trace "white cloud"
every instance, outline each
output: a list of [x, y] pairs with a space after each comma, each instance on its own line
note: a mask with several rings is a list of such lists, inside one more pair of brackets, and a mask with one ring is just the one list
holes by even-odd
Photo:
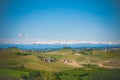
[[24, 34], [20, 33], [16, 36], [21, 37], [29, 37], [30, 35], [28, 33]]
[[19, 32], [18, 37], [22, 37], [24, 35], [20, 33]]
[[31, 36], [27, 33], [24, 35], [27, 37]]

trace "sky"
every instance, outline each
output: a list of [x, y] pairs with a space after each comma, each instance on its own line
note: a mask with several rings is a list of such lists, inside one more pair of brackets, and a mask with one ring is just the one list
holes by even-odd
[[21, 42], [26, 42], [49, 41], [63, 40], [72, 41], [94, 41], [107, 42], [111, 41], [113, 42], [120, 41], [120, 1], [118, 0], [0, 0], [0, 41], [1, 43], [14, 42], [12, 43]]

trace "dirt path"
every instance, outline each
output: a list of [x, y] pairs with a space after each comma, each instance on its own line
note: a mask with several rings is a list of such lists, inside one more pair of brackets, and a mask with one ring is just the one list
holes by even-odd
[[82, 55], [78, 55], [78, 56], [72, 59], [72, 61], [76, 61], [74, 60], [76, 59], [80, 56]]
[[90, 62], [90, 61], [88, 57], [86, 57], [86, 58], [83, 62], [79, 63], [82, 65], [83, 64], [87, 64], [98, 65], [99, 67], [112, 69], [116, 68], [120, 68], [120, 67], [110, 66], [103, 65], [102, 63], [98, 62], [99, 63], [94, 63]]
[[85, 60], [80, 63], [80, 64], [75, 61], [75, 59], [76, 59], [80, 56], [75, 57], [74, 60], [73, 58], [71, 62], [65, 62], [65, 64], [71, 65], [77, 67], [84, 67], [81, 65], [85, 64], [98, 65], [99, 67], [112, 69], [117, 68], [119, 68], [120, 70], [120, 67], [110, 66], [103, 65], [102, 63], [98, 62], [99, 63], [94, 63], [90, 62], [89, 58], [87, 56]]
[[87, 56], [86, 59], [79, 64], [89, 64], [90, 62], [89, 58]]
[[71, 62], [65, 62], [66, 64], [71, 65], [77, 67], [83, 67], [76, 62], [77, 61], [73, 61]]
[[120, 67], [111, 66], [107, 66], [99, 63], [98, 66], [100, 67], [112, 69], [116, 68], [120, 68]]
[[68, 62], [68, 61], [64, 63], [70, 65], [77, 67], [82, 67], [82, 66], [78, 64], [75, 60], [76, 59], [81, 55], [78, 55], [78, 56], [72, 59], [71, 62]]

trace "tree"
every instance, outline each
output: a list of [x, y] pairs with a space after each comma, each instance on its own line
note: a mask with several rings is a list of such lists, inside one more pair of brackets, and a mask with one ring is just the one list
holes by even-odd
[[28, 78], [29, 77], [25, 74], [22, 74], [21, 77], [23, 80], [27, 80]]
[[41, 77], [41, 75], [40, 71], [32, 71], [30, 72], [29, 73], [29, 80], [35, 80], [35, 78], [40, 77]]

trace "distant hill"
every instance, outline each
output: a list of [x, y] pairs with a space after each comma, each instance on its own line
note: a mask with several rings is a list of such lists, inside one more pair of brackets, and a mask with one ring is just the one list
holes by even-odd
[[74, 48], [78, 49], [87, 48], [96, 48], [100, 49], [109, 48], [120, 48], [120, 44], [94, 44], [86, 43], [83, 43], [79, 44], [0, 44], [0, 48], [4, 48], [15, 47], [22, 49], [29, 50], [35, 50], [46, 49], [44, 50], [49, 49], [53, 49], [51, 50], [55, 49], [54, 50], [66, 47]]

